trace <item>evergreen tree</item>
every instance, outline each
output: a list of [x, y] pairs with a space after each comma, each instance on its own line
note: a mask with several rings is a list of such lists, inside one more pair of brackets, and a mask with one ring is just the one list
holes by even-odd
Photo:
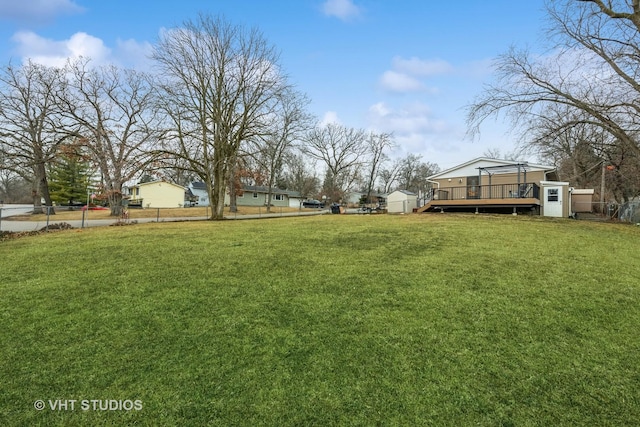
[[50, 182], [49, 186], [52, 200], [59, 204], [72, 204], [75, 202], [85, 202], [90, 185], [91, 172], [89, 163], [79, 156], [70, 153], [59, 156], [58, 160], [52, 167], [50, 173]]

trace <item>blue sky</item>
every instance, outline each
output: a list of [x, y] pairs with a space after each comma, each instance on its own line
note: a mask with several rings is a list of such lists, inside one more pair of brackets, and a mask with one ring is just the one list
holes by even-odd
[[132, 0], [0, 0], [0, 49], [3, 63], [19, 62], [28, 57], [49, 65], [62, 64], [67, 57], [82, 55], [91, 57], [99, 63], [114, 62], [127, 67], [148, 68], [147, 54], [162, 29], [176, 26], [202, 12], [223, 16], [233, 23], [260, 29], [266, 39], [281, 52], [281, 64], [293, 83], [311, 98], [310, 110], [321, 120], [337, 121], [346, 126], [393, 133], [398, 144], [393, 157], [414, 153], [444, 169], [480, 156], [489, 149], [513, 150], [513, 141], [502, 121], [485, 123], [479, 138], [472, 141], [465, 137], [466, 129], [464, 109], [492, 78], [491, 61], [513, 45], [537, 50], [544, 35], [544, 0], [460, 0], [454, 1], [408, 0], [193, 0], [144, 2]]

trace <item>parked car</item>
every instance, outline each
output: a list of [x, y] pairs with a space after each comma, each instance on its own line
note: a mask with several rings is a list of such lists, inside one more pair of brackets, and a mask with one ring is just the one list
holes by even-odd
[[324, 203], [320, 202], [322, 201], [317, 200], [309, 199], [311, 200], [307, 200], [303, 201], [303, 207], [306, 208], [324, 208]]

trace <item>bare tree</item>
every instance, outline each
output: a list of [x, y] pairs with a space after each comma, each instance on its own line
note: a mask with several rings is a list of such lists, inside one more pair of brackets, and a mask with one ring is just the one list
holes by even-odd
[[266, 184], [268, 188], [267, 199], [267, 212], [270, 212], [272, 197], [272, 190], [280, 173], [283, 169], [285, 156], [295, 143], [300, 141], [303, 136], [312, 126], [312, 116], [306, 110], [309, 100], [306, 96], [291, 89], [285, 91], [276, 97], [277, 105], [274, 109], [274, 119], [269, 123], [265, 133], [257, 139], [257, 152], [254, 156], [268, 177]]
[[367, 143], [367, 148], [369, 156], [368, 163], [368, 173], [366, 185], [366, 202], [371, 204], [371, 194], [376, 182], [380, 175], [380, 169], [384, 162], [387, 158], [386, 151], [394, 146], [393, 135], [386, 133], [377, 134], [372, 132], [368, 134]]
[[518, 150], [514, 150], [506, 152], [501, 150], [501, 149], [496, 147], [492, 147], [483, 152], [483, 156], [490, 159], [514, 160], [518, 159], [520, 155]]
[[92, 68], [89, 59], [81, 59], [68, 64], [69, 81], [66, 92], [59, 98], [64, 107], [64, 114], [79, 127], [71, 132], [82, 137], [101, 174], [104, 188], [102, 190], [108, 199], [112, 215], [119, 215], [121, 211], [122, 189], [123, 185], [141, 173], [150, 159], [149, 152], [160, 138], [158, 117], [154, 110], [153, 83], [149, 75], [112, 66]]
[[366, 132], [360, 129], [349, 128], [335, 123], [331, 123], [325, 126], [317, 126], [306, 135], [303, 152], [312, 158], [323, 162], [327, 169], [325, 179], [325, 189], [333, 200], [340, 200], [349, 189], [357, 178], [364, 163], [367, 151]]
[[183, 26], [164, 32], [154, 50], [153, 56], [166, 80], [163, 86], [162, 103], [171, 123], [171, 139], [164, 150], [165, 154], [188, 160], [191, 168], [206, 183], [213, 206], [211, 219], [222, 219], [224, 211], [224, 197], [231, 173], [242, 143], [263, 135], [275, 103], [271, 101], [287, 88], [286, 80], [278, 65], [278, 55], [257, 29], [247, 30], [239, 26], [234, 26], [221, 18], [216, 18], [202, 14], [197, 20], [185, 22]]
[[417, 194], [424, 193], [430, 189], [432, 185], [427, 179], [429, 176], [439, 172], [439, 168], [435, 163], [423, 162], [420, 155], [413, 154], [409, 154], [404, 158], [400, 160], [400, 168], [398, 174], [398, 188], [414, 192]]
[[284, 169], [282, 176], [278, 182], [283, 187], [292, 190], [297, 191], [305, 198], [315, 197], [319, 190], [320, 181], [315, 174], [313, 165], [308, 165], [304, 156], [294, 151], [285, 154], [284, 165]]
[[31, 174], [32, 187], [33, 213], [42, 213], [41, 200], [44, 198], [46, 204], [51, 206], [51, 198], [49, 192], [46, 165], [55, 155], [58, 146], [67, 136], [60, 132], [61, 118], [55, 98], [57, 92], [63, 85], [63, 74], [61, 70], [29, 62], [19, 68], [9, 65], [2, 69], [0, 76], [0, 151], [4, 158], [3, 167], [26, 177], [26, 170]]
[[380, 175], [380, 179], [382, 184], [383, 192], [386, 194], [390, 193], [397, 184], [402, 166], [404, 160], [400, 159], [395, 159], [388, 167], [381, 170]]
[[[28, 174], [17, 173], [14, 168], [9, 166], [7, 159], [2, 151], [0, 149], [0, 205], [4, 203], [25, 203], [32, 199], [30, 190], [32, 186], [30, 184], [23, 176]], [[2, 140], [0, 138], [0, 144], [2, 144]]]
[[[640, 65], [640, 7], [637, 0], [548, 0], [547, 9], [551, 24], [550, 37], [554, 54], [549, 57], [535, 56], [525, 50], [511, 49], [496, 60], [497, 80], [468, 107], [468, 120], [471, 134], [478, 131], [480, 125], [486, 118], [505, 112], [512, 120], [513, 126], [520, 131], [523, 143], [529, 146], [547, 144], [572, 132], [575, 127], [583, 126], [593, 134], [585, 137], [595, 150], [598, 140], [609, 146], [598, 148], [602, 151], [623, 151], [640, 155], [640, 105], [637, 101], [640, 94], [640, 82], [637, 78]], [[612, 137], [602, 139], [597, 128], [607, 133]]]

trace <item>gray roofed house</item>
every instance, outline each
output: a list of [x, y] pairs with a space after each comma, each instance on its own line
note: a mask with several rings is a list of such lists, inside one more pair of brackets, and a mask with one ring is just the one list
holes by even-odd
[[[267, 186], [244, 186], [242, 194], [237, 196], [237, 206], [266, 206], [268, 197], [269, 190]], [[302, 205], [303, 198], [300, 192], [296, 191], [272, 188], [271, 193], [272, 193], [271, 204], [273, 206], [286, 207], [293, 207], [298, 208]]]
[[[244, 186], [242, 193], [238, 195], [236, 201], [238, 206], [266, 206], [268, 193], [268, 187], [264, 186]], [[272, 188], [272, 196], [271, 205], [274, 206], [299, 208], [302, 204], [303, 198], [300, 192], [296, 191]], [[192, 194], [198, 197], [197, 206], [210, 206], [210, 202], [205, 182], [193, 182], [188, 186]], [[225, 194], [225, 205], [229, 205], [229, 195]]]

